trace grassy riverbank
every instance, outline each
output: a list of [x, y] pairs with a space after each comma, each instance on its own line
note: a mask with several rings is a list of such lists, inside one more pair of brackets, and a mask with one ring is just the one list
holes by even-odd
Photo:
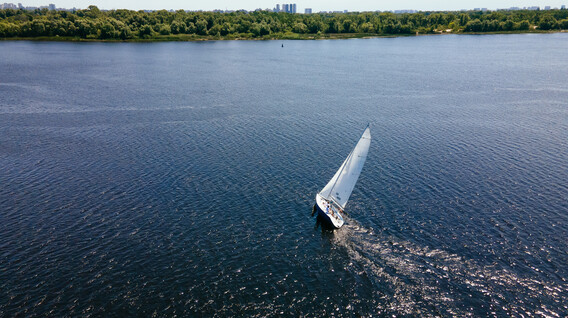
[[215, 36], [185, 35], [187, 34], [169, 35], [157, 35], [151, 38], [113, 39], [87, 39], [79, 37], [58, 36], [22, 37], [0, 38], [0, 41], [5, 40], [20, 41], [47, 41], [70, 42], [152, 42], [201, 41], [215, 41], [238, 40], [318, 40], [368, 38], [412, 36], [455, 34], [481, 35], [496, 34], [518, 34], [529, 33], [533, 34], [560, 33], [568, 32], [567, 30], [553, 31], [531, 30], [533, 31], [511, 31], [489, 32], [478, 32], [480, 33], [470, 32], [466, 33], [460, 32], [453, 32], [449, 33], [443, 32], [427, 34], [419, 34], [413, 35], [409, 34], [391, 35], [381, 35], [365, 33], [335, 34], [325, 34], [321, 35], [315, 34], [295, 34], [291, 33], [285, 34], [273, 34], [268, 36], [256, 37]]
[[[282, 33], [280, 34], [272, 34], [259, 37], [235, 36], [227, 36], [193, 35], [182, 34], [172, 35], [156, 35], [150, 38], [113, 39], [82, 38], [77, 36], [49, 36], [27, 37], [20, 37], [0, 38], [0, 40], [17, 40], [40, 41], [82, 42], [156, 42], [179, 41], [212, 41], [235, 40], [315, 40], [338, 39], [366, 38], [381, 37], [393, 37], [396, 35], [381, 35], [365, 33], [333, 34], [304, 34]], [[401, 36], [413, 36], [411, 35], [398, 35]]]

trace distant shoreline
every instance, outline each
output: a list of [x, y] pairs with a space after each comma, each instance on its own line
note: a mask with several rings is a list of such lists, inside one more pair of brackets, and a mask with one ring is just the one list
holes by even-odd
[[306, 40], [393, 37], [438, 34], [504, 34], [565, 32], [568, 28], [568, 10], [532, 11], [528, 10], [510, 11], [425, 12], [396, 14], [388, 12], [374, 12], [319, 14], [299, 14], [277, 13], [265, 11], [221, 13], [215, 12], [188, 12], [180, 10], [174, 12], [163, 10], [150, 12], [123, 10], [100, 11], [96, 6], [89, 6], [89, 9], [71, 12], [63, 11], [38, 10], [32, 11], [8, 9], [0, 9], [0, 39], [79, 42], [144, 42], [189, 41], [250, 40]]
[[446, 32], [422, 34], [381, 35], [373, 34], [328, 34], [324, 35], [310, 34], [304, 34], [300, 36], [274, 36], [258, 38], [221, 37], [211, 36], [159, 36], [155, 38], [145, 39], [134, 38], [130, 39], [88, 39], [77, 37], [44, 36], [40, 37], [22, 37], [0, 38], [0, 41], [26, 41], [49, 42], [84, 42], [129, 43], [171, 42], [197, 42], [220, 41], [267, 41], [290, 40], [331, 40], [354, 39], [391, 38], [424, 36], [463, 35], [488, 35], [511, 34], [545, 34], [568, 33], [568, 30], [542, 31], [535, 31], [515, 32], [473, 32], [469, 33], [457, 32], [456, 33]]

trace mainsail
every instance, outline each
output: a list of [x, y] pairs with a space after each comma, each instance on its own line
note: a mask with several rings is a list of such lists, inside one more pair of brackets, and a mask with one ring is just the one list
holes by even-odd
[[322, 190], [319, 194], [326, 199], [335, 201], [343, 210], [351, 194], [360, 174], [366, 159], [371, 140], [370, 128], [367, 126], [358, 142], [334, 176]]

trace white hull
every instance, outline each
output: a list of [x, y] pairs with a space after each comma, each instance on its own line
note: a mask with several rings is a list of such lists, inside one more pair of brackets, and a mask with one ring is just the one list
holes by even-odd
[[337, 229], [338, 229], [344, 224], [344, 220], [339, 211], [338, 207], [334, 203], [329, 204], [320, 194], [316, 194], [316, 203], [318, 210], [319, 215], [327, 222], [332, 226]]

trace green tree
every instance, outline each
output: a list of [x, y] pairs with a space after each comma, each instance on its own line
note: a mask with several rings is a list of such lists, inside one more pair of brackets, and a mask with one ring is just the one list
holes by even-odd
[[194, 23], [192, 22], [188, 22], [187, 25], [185, 33], [188, 34], [195, 34], [197, 31], [197, 29]]
[[479, 32], [483, 31], [483, 26], [482, 22], [478, 19], [476, 19], [471, 21], [470, 21], [465, 25], [464, 32]]
[[529, 21], [525, 20], [524, 20], [520, 22], [517, 29], [520, 30], [529, 30], [530, 26], [530, 25]]
[[270, 29], [269, 25], [265, 22], [261, 22], [259, 26], [260, 27], [259, 31], [260, 36], [262, 36], [270, 34]]
[[326, 30], [326, 24], [324, 24], [321, 20], [312, 18], [308, 20], [306, 25], [309, 33], [315, 34], [319, 32], [325, 32]]
[[226, 22], [224, 22], [221, 28], [220, 33], [223, 36], [225, 36], [229, 34], [233, 33], [233, 29], [230, 23]]
[[175, 20], [177, 21], [173, 21], [170, 26], [171, 32], [172, 34], [176, 34], [185, 33], [185, 23], [179, 22], [181, 21]]
[[44, 20], [34, 20], [31, 25], [32, 35], [33, 36], [46, 36], [47, 34], [45, 25]]
[[19, 26], [13, 23], [6, 22], [2, 21], [0, 21], [0, 37], [13, 37], [18, 35], [21, 31]]
[[116, 31], [114, 27], [110, 22], [106, 21], [99, 26], [98, 37], [100, 39], [107, 39], [114, 38], [115, 36], [115, 31]]
[[150, 25], [146, 24], [142, 26], [141, 26], [138, 32], [139, 32], [139, 37], [142, 38], [150, 38], [154, 35], [154, 31], [152, 27]]
[[470, 20], [469, 15], [465, 14], [466, 13], [461, 13], [459, 16], [459, 23], [461, 26], [465, 26], [469, 21]]
[[200, 20], [198, 20], [195, 25], [197, 30], [196, 29], [197, 34], [202, 35], [206, 35], [208, 30], [207, 27], [208, 24], [206, 20], [202, 19]]
[[357, 32], [357, 28], [355, 23], [351, 20], [349, 19], [345, 19], [343, 22], [343, 32], [349, 33], [353, 33]]
[[130, 27], [128, 26], [124, 26], [124, 27], [120, 29], [119, 38], [123, 40], [132, 39], [134, 36], [132, 31]]
[[86, 17], [93, 18], [97, 18], [101, 16], [102, 14], [102, 13], [98, 8], [98, 7], [94, 5], [90, 5], [89, 7], [88, 5], [88, 10], [86, 10], [85, 15]]
[[294, 33], [303, 34], [308, 32], [308, 28], [304, 23], [300, 22], [296, 23], [295, 23], [292, 30], [293, 30]]
[[547, 30], [556, 29], [557, 27], [557, 22], [555, 18], [553, 16], [549, 15], [544, 15], [546, 16], [542, 17], [538, 25], [539, 29], [543, 30]]
[[259, 24], [255, 22], [250, 26], [249, 31], [254, 37], [258, 37], [260, 34], [260, 26]]
[[373, 24], [369, 22], [366, 22], [362, 24], [360, 28], [361, 32], [368, 33], [373, 33], [375, 30], [375, 28]]
[[335, 19], [330, 19], [328, 26], [328, 33], [342, 33], [343, 31], [343, 24], [338, 21]]
[[220, 31], [221, 33], [222, 26], [217, 24], [213, 24], [213, 26], [208, 30], [208, 34], [212, 36], [220, 36]]
[[511, 31], [513, 30], [515, 25], [513, 21], [509, 18], [506, 21], [502, 22], [501, 23], [501, 29], [505, 31]]

